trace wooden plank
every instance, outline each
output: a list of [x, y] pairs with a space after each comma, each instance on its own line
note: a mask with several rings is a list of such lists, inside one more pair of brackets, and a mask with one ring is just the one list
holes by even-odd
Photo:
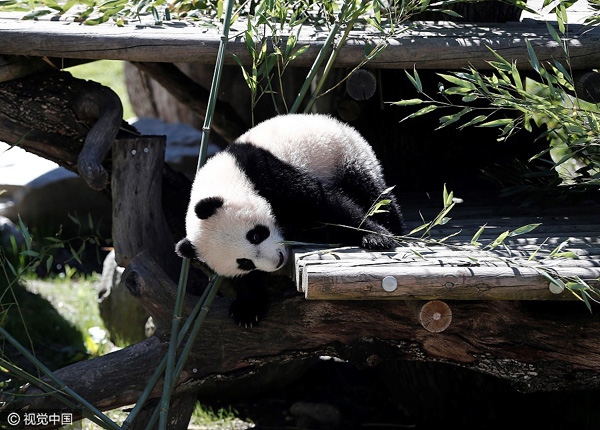
[[[309, 264], [304, 266], [300, 277], [303, 290], [307, 299], [324, 300], [452, 300], [572, 300], [577, 298], [566, 290], [559, 294], [550, 292], [548, 280], [533, 268], [519, 267], [422, 267], [408, 266], [400, 268], [393, 266], [371, 266], [351, 267], [327, 265]], [[557, 273], [566, 276], [578, 276], [582, 279], [592, 281], [600, 278], [600, 267], [555, 267]], [[387, 277], [392, 277], [397, 283], [397, 287], [392, 291], [386, 291], [381, 283]]]
[[[191, 22], [166, 22], [161, 26], [141, 24], [119, 27], [110, 24], [87, 26], [61, 19], [50, 21], [18, 20], [21, 15], [14, 13], [0, 13], [0, 54], [43, 56], [86, 59], [107, 59], [156, 62], [191, 62], [214, 63], [219, 43], [218, 30], [205, 28]], [[529, 68], [525, 39], [530, 41], [540, 62], [564, 58], [563, 50], [548, 34], [545, 23], [529, 20], [521, 23], [493, 24], [472, 24], [445, 22], [413, 22], [408, 30], [388, 40], [389, 46], [369, 63], [368, 67], [399, 69], [416, 67], [426, 69], [459, 69], [469, 65], [483, 69], [491, 67], [487, 62], [494, 59], [488, 46], [508, 59], [517, 61], [519, 67]], [[569, 36], [566, 40], [569, 49], [572, 69], [592, 69], [600, 66], [600, 29], [573, 24], [569, 28]], [[365, 43], [375, 44], [381, 35], [358, 30], [351, 33], [337, 58], [336, 67], [354, 67], [363, 59]], [[300, 35], [298, 46], [308, 45], [309, 49], [291, 64], [295, 66], [308, 66], [312, 64], [325, 39], [325, 34], [305, 26]], [[244, 64], [250, 64], [251, 58], [246, 50], [241, 31], [245, 24], [239, 21], [228, 46], [227, 64], [235, 64], [232, 54], [237, 55]]]

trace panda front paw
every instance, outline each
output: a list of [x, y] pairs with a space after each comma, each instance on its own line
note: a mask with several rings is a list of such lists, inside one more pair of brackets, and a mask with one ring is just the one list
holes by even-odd
[[266, 314], [266, 309], [267, 307], [263, 300], [262, 304], [258, 299], [251, 297], [239, 297], [233, 301], [230, 307], [230, 315], [237, 325], [247, 328], [252, 327], [262, 320]]
[[395, 241], [389, 237], [380, 234], [374, 233], [370, 233], [362, 236], [361, 247], [370, 250], [380, 250], [393, 248], [395, 245]]

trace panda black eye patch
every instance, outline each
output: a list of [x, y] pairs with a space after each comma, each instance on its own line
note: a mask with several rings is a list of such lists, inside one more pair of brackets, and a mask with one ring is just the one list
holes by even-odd
[[253, 229], [249, 230], [246, 236], [247, 240], [251, 243], [256, 245], [262, 242], [270, 236], [270, 231], [268, 227], [258, 224]]
[[238, 258], [236, 261], [238, 265], [238, 268], [245, 271], [251, 271], [255, 269], [256, 267], [253, 262], [249, 259], [243, 258]]

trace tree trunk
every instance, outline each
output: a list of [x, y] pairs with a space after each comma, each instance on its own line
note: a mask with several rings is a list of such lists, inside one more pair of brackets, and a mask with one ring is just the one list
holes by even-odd
[[[517, 389], [527, 392], [600, 387], [600, 318], [589, 314], [581, 304], [571, 307], [563, 303], [559, 313], [549, 304], [545, 306], [509, 301], [462, 302], [455, 305], [452, 325], [442, 333], [432, 333], [418, 326], [412, 311], [400, 302], [351, 302], [307, 301], [289, 290], [273, 300], [267, 318], [253, 329], [243, 329], [235, 325], [229, 317], [229, 300], [217, 297], [178, 382], [175, 394], [217, 392], [220, 398], [232, 397], [237, 390], [235, 382], [242, 382], [272, 365], [303, 360], [321, 355], [337, 356], [360, 367], [398, 360], [413, 360], [443, 362], [486, 373], [508, 381]], [[174, 303], [175, 286], [161, 268], [147, 254], [139, 254], [124, 273], [128, 287], [154, 317], [158, 328], [157, 336], [117, 352], [66, 367], [56, 372], [57, 376], [87, 399], [103, 409], [111, 409], [135, 402], [167, 349], [168, 328]], [[33, 397], [31, 407], [51, 406], [47, 397]], [[195, 304], [196, 298], [188, 296], [185, 303], [185, 315]], [[151, 396], [160, 396], [160, 383]]]

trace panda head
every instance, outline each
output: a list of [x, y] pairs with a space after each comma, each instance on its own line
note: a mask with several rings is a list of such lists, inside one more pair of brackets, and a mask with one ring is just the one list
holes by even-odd
[[191, 202], [186, 219], [187, 237], [181, 240], [176, 247], [177, 252], [181, 257], [201, 259], [217, 273], [223, 276], [232, 277], [243, 275], [255, 270], [270, 272], [280, 269], [287, 261], [287, 249], [282, 243], [283, 239], [269, 204], [262, 198], [248, 199], [244, 201], [227, 200], [222, 197], [215, 196], [203, 198], [195, 203]]

